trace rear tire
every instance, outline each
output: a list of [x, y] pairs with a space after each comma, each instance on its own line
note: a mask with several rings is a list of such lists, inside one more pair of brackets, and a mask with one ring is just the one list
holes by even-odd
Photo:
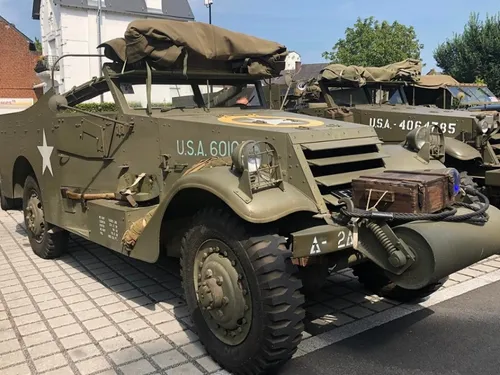
[[195, 216], [192, 226], [183, 237], [181, 249], [181, 275], [187, 303], [201, 341], [212, 358], [227, 370], [235, 374], [252, 374], [273, 373], [295, 353], [304, 329], [305, 312], [303, 308], [304, 296], [300, 293], [301, 281], [296, 277], [297, 267], [291, 261], [291, 251], [286, 248], [284, 238], [274, 234], [257, 235], [253, 229], [233, 214], [223, 209], [204, 209]]
[[425, 298], [438, 290], [447, 279], [445, 278], [436, 283], [430, 284], [421, 289], [413, 290], [401, 288], [394, 283], [385, 275], [384, 270], [371, 261], [367, 261], [352, 267], [354, 276], [358, 277], [358, 281], [368, 290], [382, 297], [401, 302], [408, 302], [417, 301]]
[[39, 186], [35, 179], [31, 176], [28, 176], [24, 184], [23, 205], [24, 221], [28, 236], [33, 252], [41, 258], [46, 259], [58, 258], [66, 251], [70, 233], [57, 227], [49, 225], [45, 220], [43, 208], [43, 202]]

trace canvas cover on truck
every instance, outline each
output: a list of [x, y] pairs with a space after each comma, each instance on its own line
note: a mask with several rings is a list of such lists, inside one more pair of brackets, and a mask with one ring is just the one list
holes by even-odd
[[406, 60], [380, 67], [367, 67], [352, 65], [348, 66], [340, 64], [331, 64], [322, 69], [319, 79], [327, 81], [330, 83], [346, 83], [346, 81], [361, 86], [369, 82], [409, 81], [412, 82], [418, 82], [421, 76], [422, 65], [420, 61], [415, 59], [406, 59]]
[[116, 38], [103, 43], [98, 47], [104, 47], [104, 55], [115, 62], [134, 64], [146, 62], [155, 69], [175, 69], [179, 68], [187, 70], [191, 68], [220, 69], [226, 70], [231, 66], [231, 62], [244, 61], [248, 62], [248, 73], [253, 75], [278, 76], [284, 68], [284, 59], [288, 52], [285, 46], [275, 42], [228, 30], [217, 26], [199, 22], [189, 22], [169, 20], [148, 19], [134, 21], [129, 24], [123, 38]]
[[421, 76], [417, 84], [412, 84], [413, 86], [428, 89], [438, 89], [445, 88], [448, 86], [457, 86], [461, 84], [451, 76], [439, 74], [433, 75], [425, 75]]

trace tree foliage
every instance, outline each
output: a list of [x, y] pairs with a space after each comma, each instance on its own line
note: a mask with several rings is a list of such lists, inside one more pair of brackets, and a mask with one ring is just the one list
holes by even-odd
[[345, 38], [339, 39], [330, 52], [326, 51], [322, 55], [325, 59], [335, 63], [339, 63], [347, 65], [374, 66], [381, 66], [401, 61], [409, 58], [420, 59], [420, 52], [424, 46], [418, 40], [413, 26], [408, 26], [401, 24], [396, 21], [390, 24], [386, 21], [379, 22], [372, 17], [367, 18], [363, 20], [359, 16], [353, 27], [348, 27], [345, 32]]
[[484, 81], [495, 94], [500, 95], [500, 14], [493, 16], [487, 16], [484, 21], [479, 20], [479, 15], [475, 13], [471, 13], [468, 23], [465, 26], [462, 34], [454, 34], [452, 38], [439, 45], [434, 51], [434, 57], [438, 66], [442, 69], [444, 73], [452, 76], [460, 82], [469, 83], [480, 81]]
[[41, 53], [42, 53], [42, 45], [39, 39], [35, 37], [35, 39], [34, 43], [37, 51]]

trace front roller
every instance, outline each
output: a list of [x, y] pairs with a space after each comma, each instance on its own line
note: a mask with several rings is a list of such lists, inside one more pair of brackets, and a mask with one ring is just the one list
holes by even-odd
[[[406, 289], [416, 290], [433, 283], [453, 273], [500, 252], [500, 212], [495, 206], [489, 206], [488, 212], [489, 220], [482, 226], [471, 224], [466, 222], [428, 221], [416, 221], [397, 226], [393, 228], [394, 233], [406, 243], [416, 253], [416, 260], [402, 275], [388, 274], [389, 278], [397, 285]], [[459, 208], [457, 215], [469, 213], [469, 209]]]

